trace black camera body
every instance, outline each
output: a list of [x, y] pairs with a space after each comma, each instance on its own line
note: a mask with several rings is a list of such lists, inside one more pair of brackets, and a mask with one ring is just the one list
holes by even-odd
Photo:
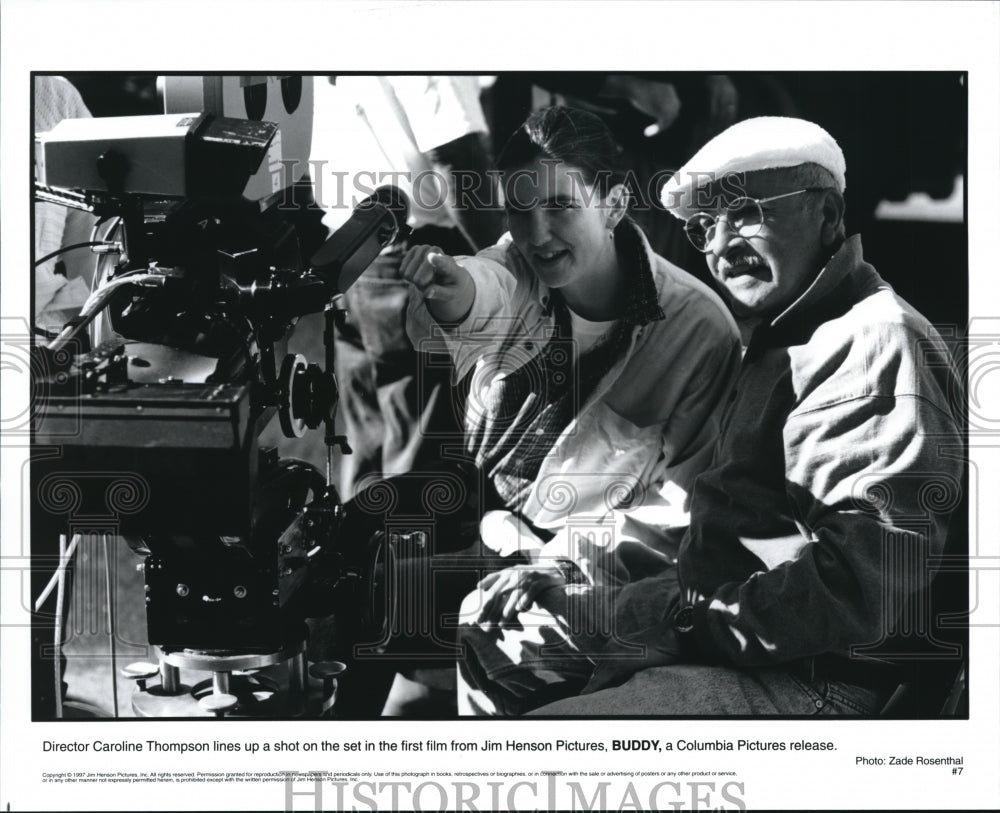
[[[384, 187], [364, 202], [307, 265], [301, 258], [286, 188], [276, 182], [274, 195], [249, 201], [243, 193], [275, 146], [276, 124], [200, 115], [176, 116], [68, 121], [39, 140], [40, 198], [86, 209], [110, 222], [99, 270], [101, 284], [81, 312], [57, 337], [36, 351], [31, 516], [35, 541], [47, 535], [101, 533], [121, 535], [144, 560], [148, 640], [162, 651], [222, 658], [281, 652], [302, 637], [305, 618], [343, 611], [359, 623], [378, 622], [387, 549], [381, 539], [346, 539], [339, 533], [344, 511], [334, 488], [315, 467], [259, 446], [260, 433], [276, 416], [288, 437], [324, 426], [328, 445], [343, 441], [333, 428], [338, 396], [332, 369], [332, 336], [338, 296], [405, 227], [407, 203], [397, 189]], [[300, 315], [327, 312], [326, 365], [285, 354], [285, 342]], [[146, 144], [142, 128], [167, 133], [159, 149]]]

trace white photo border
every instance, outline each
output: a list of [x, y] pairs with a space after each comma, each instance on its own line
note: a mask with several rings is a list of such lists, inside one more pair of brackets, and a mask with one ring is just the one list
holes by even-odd
[[[0, 216], [3, 278], [0, 314], [5, 326], [26, 320], [29, 293], [29, 218], [27, 144], [31, 71], [75, 71], [302, 72], [495, 72], [505, 70], [967, 71], [969, 104], [967, 201], [970, 332], [998, 341], [1000, 322], [995, 236], [1000, 218], [1000, 6], [995, 2], [554, 2], [228, 2], [76, 0], [3, 0], [0, 57]], [[972, 586], [977, 624], [972, 630], [969, 721], [872, 721], [646, 720], [434, 722], [433, 738], [443, 741], [520, 740], [719, 740], [743, 738], [834, 741], [836, 751], [795, 755], [748, 752], [716, 754], [566, 753], [544, 758], [529, 750], [476, 759], [468, 755], [374, 751], [314, 755], [255, 754], [254, 770], [321, 770], [357, 777], [377, 772], [416, 783], [460, 766], [495, 776], [479, 780], [478, 809], [547, 806], [545, 771], [608, 772], [647, 771], [644, 783], [673, 771], [678, 782], [706, 768], [721, 775], [707, 782], [743, 782], [743, 789], [712, 798], [711, 805], [761, 808], [936, 809], [1000, 807], [995, 765], [1000, 764], [1000, 691], [990, 692], [1000, 671], [999, 503], [986, 495], [1000, 493], [1000, 442], [988, 436], [970, 438], [975, 538], [969, 544], [979, 563]], [[46, 752], [45, 741], [274, 741], [312, 738], [334, 741], [424, 741], [431, 735], [420, 721], [241, 722], [210, 727], [186, 722], [77, 723], [70, 727], [30, 721], [26, 630], [10, 622], [24, 615], [16, 590], [2, 589], [0, 608], [0, 809], [23, 810], [314, 809], [309, 782], [296, 784], [291, 797], [285, 784], [42, 784], [42, 772], [113, 770], [191, 770], [191, 758], [172, 755]], [[6, 437], [1, 448], [3, 588], [17, 584], [16, 563], [22, 555], [19, 483], [28, 448]], [[963, 771], [858, 766], [856, 755], [963, 754]], [[205, 763], [213, 771], [245, 771], [248, 757], [214, 752]], [[995, 417], [1000, 386], [982, 369], [981, 409]], [[3, 403], [25, 401], [26, 381], [3, 371]], [[633, 804], [616, 783], [610, 798], [616, 807]], [[336, 786], [325, 785], [325, 806], [337, 804]], [[420, 804], [434, 809], [439, 803], [431, 787]], [[367, 810], [365, 797], [348, 796], [345, 804]], [[543, 790], [512, 786], [533, 776]], [[697, 787], [684, 805], [700, 804]], [[558, 807], [566, 807], [573, 798], [560, 794]]]

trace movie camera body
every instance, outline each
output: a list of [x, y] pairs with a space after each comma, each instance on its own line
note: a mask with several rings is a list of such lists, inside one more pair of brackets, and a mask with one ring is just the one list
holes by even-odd
[[[164, 116], [66, 120], [36, 142], [37, 198], [89, 210], [108, 225], [94, 250], [101, 253], [95, 290], [79, 316], [37, 353], [33, 535], [98, 533], [122, 535], [143, 558], [148, 637], [160, 663], [132, 665], [127, 672], [140, 684], [132, 705], [140, 715], [186, 716], [190, 714], [293, 716], [326, 711], [334, 702], [336, 665], [313, 665], [324, 686], [316, 706], [310, 705], [305, 658], [304, 618], [335, 612], [368, 629], [385, 624], [388, 604], [383, 584], [392, 553], [379, 534], [373, 539], [344, 539], [345, 510], [332, 483], [332, 453], [336, 445], [350, 451], [334, 425], [338, 396], [333, 370], [333, 331], [340, 295], [406, 226], [407, 201], [394, 187], [376, 189], [306, 265], [300, 255], [290, 191], [305, 172], [311, 130], [312, 92], [308, 77], [167, 77]], [[329, 451], [327, 473], [259, 446], [259, 434], [276, 417], [288, 438], [322, 426]], [[313, 364], [285, 352], [285, 340], [301, 315], [326, 313], [325, 364]], [[191, 688], [181, 682], [181, 668], [213, 673], [211, 679]], [[268, 684], [257, 670], [284, 667], [284, 679]], [[159, 684], [148, 688], [144, 682], [158, 673]]]

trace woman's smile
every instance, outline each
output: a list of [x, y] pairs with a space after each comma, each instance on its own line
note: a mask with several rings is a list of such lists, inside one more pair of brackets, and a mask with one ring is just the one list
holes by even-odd
[[563, 260], [569, 258], [570, 254], [568, 249], [563, 248], [559, 249], [549, 249], [542, 251], [536, 251], [532, 252], [532, 256], [533, 264], [542, 268], [552, 268], [556, 266]]

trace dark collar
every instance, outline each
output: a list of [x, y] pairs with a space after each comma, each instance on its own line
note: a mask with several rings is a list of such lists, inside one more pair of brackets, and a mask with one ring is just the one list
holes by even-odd
[[776, 317], [770, 322], [770, 327], [786, 329], [794, 325], [825, 321], [856, 301], [858, 291], [863, 288], [872, 290], [885, 284], [872, 267], [864, 261], [860, 235], [853, 235], [847, 239], [835, 253], [804, 292]]
[[659, 303], [659, 294], [653, 272], [654, 254], [642, 230], [631, 218], [625, 217], [615, 230], [614, 235], [619, 263], [630, 272], [629, 286], [630, 294], [623, 319], [636, 326], [644, 326], [652, 322], [665, 319], [665, 315]]

